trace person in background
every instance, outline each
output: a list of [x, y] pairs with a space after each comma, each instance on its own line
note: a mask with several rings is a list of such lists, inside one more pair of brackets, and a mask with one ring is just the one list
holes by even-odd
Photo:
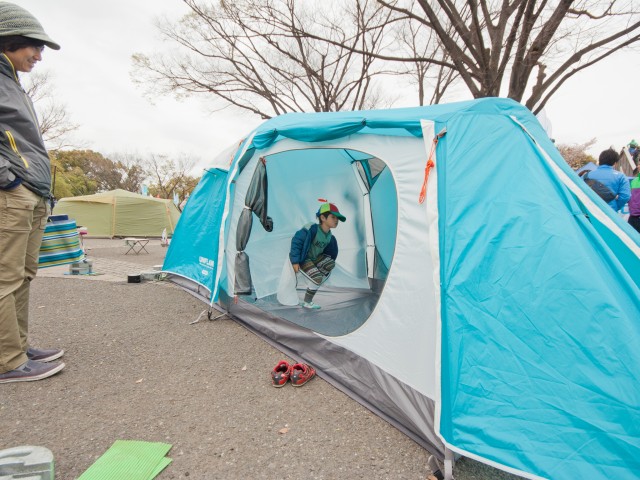
[[632, 226], [640, 233], [640, 166], [637, 166], [634, 172], [636, 176], [631, 182], [630, 189], [631, 187], [631, 197], [629, 201], [629, 216], [628, 223]]
[[296, 232], [291, 242], [289, 257], [295, 272], [301, 271], [310, 281], [310, 285], [306, 291], [304, 301], [299, 305], [309, 309], [317, 309], [322, 308], [312, 301], [318, 289], [328, 278], [335, 265], [338, 253], [338, 246], [336, 238], [332, 235], [331, 230], [337, 227], [339, 221], [345, 222], [347, 220], [333, 203], [323, 203], [316, 214], [319, 223], [306, 225]]
[[637, 167], [640, 163], [640, 149], [638, 143], [634, 140], [632, 140], [628, 145], [628, 151]]
[[57, 50], [61, 48], [45, 32], [36, 18], [23, 8], [8, 2], [0, 2], [0, 383], [40, 380], [55, 374], [64, 368], [64, 363], [55, 360], [65, 353], [59, 349], [37, 349], [28, 345], [28, 320], [30, 283], [36, 275], [40, 247], [50, 208], [49, 203], [51, 183], [50, 162], [31, 101], [21, 86], [19, 74], [30, 72], [41, 59], [45, 46]]
[[610, 148], [600, 153], [599, 160], [599, 167], [588, 174], [589, 179], [599, 181], [611, 190], [615, 196], [612, 200], [608, 202], [609, 206], [616, 212], [620, 211], [628, 201], [631, 195], [629, 182], [626, 176], [621, 172], [614, 170], [613, 167], [619, 158], [618, 152]]

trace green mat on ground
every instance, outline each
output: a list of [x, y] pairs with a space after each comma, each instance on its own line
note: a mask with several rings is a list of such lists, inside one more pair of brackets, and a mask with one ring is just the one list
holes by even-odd
[[95, 463], [80, 476], [77, 480], [152, 480], [167, 466], [171, 463], [172, 459], [164, 457], [171, 448], [171, 444], [152, 442], [117, 440]]

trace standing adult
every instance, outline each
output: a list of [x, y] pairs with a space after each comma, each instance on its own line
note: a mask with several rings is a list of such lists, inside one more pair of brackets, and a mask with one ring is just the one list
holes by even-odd
[[635, 168], [636, 177], [631, 182], [631, 198], [629, 201], [629, 215], [628, 223], [631, 224], [640, 234], [640, 166]]
[[55, 360], [64, 354], [60, 349], [36, 349], [28, 345], [28, 320], [30, 283], [37, 273], [39, 251], [48, 214], [51, 182], [50, 163], [31, 100], [20, 84], [19, 73], [29, 73], [41, 59], [45, 46], [57, 50], [61, 48], [45, 32], [36, 18], [23, 8], [8, 2], [0, 2], [0, 383], [39, 380], [55, 374], [64, 368], [64, 363]]
[[640, 163], [640, 149], [638, 144], [635, 139], [628, 144], [628, 148], [629, 154], [630, 154], [635, 165], [638, 166]]
[[623, 173], [613, 169], [613, 165], [618, 161], [619, 157], [618, 153], [614, 150], [610, 148], [600, 153], [599, 160], [599, 164], [598, 168], [588, 173], [588, 178], [602, 183], [611, 191], [613, 198], [607, 202], [612, 209], [617, 212], [620, 211], [629, 200], [631, 195], [629, 182], [627, 178]]

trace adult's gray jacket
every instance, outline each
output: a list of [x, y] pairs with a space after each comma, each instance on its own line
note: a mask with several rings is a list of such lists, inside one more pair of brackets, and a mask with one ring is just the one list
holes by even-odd
[[18, 178], [25, 187], [39, 195], [46, 197], [50, 195], [51, 180], [50, 163], [32, 103], [30, 99], [23, 89], [13, 66], [7, 56], [0, 52], [0, 188], [4, 189], [17, 183]]

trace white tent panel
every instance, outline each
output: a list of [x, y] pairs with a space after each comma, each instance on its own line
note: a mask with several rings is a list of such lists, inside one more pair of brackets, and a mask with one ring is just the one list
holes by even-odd
[[[360, 135], [335, 141], [314, 143], [314, 149], [348, 149], [367, 153], [385, 161], [397, 184], [409, 185], [398, 196], [398, 230], [406, 233], [397, 237], [394, 257], [386, 284], [376, 308], [364, 325], [354, 332], [341, 337], [325, 337], [330, 341], [348, 348], [430, 398], [434, 396], [435, 302], [433, 284], [424, 281], [424, 272], [432, 272], [431, 258], [427, 255], [417, 258], [411, 253], [414, 247], [412, 238], [429, 238], [425, 206], [418, 203], [426, 159], [426, 153], [422, 139]], [[340, 251], [337, 269], [331, 279], [334, 286], [348, 280], [349, 286], [367, 288], [365, 254], [366, 245], [363, 201], [368, 199], [360, 195], [352, 167], [337, 155], [322, 155], [324, 167], [320, 173], [309, 169], [309, 163], [286, 161], [271, 161], [277, 153], [308, 148], [308, 144], [286, 139], [267, 149], [256, 152], [244, 171], [236, 180], [233, 204], [242, 206], [256, 163], [260, 157], [267, 157], [267, 169], [269, 173], [269, 215], [273, 215], [274, 231], [267, 234], [256, 219], [246, 252], [249, 256], [252, 276], [258, 297], [276, 293], [284, 260], [288, 254], [291, 235], [302, 225], [311, 221], [318, 206], [318, 198], [334, 199], [347, 218], [336, 230]], [[236, 252], [234, 239], [241, 208], [232, 208], [226, 256], [228, 277], [225, 289], [233, 293], [233, 268]], [[286, 168], [301, 168], [309, 180], [298, 184], [291, 196], [284, 194], [294, 188], [285, 182], [294, 173], [286, 174]], [[330, 180], [336, 176], [355, 178], [346, 187]], [[257, 254], [258, 250], [273, 252], [267, 259]], [[354, 285], [356, 276], [363, 283]], [[406, 292], [414, 292], [407, 301]], [[301, 197], [299, 191], [308, 192]]]
[[[397, 236], [394, 257], [384, 290], [374, 311], [364, 325], [354, 332], [341, 337], [325, 337], [330, 341], [345, 347], [361, 356], [430, 398], [434, 398], [435, 368], [434, 360], [436, 315], [433, 283], [424, 281], [424, 272], [432, 272], [431, 258], [427, 255], [417, 258], [411, 253], [415, 247], [411, 239], [428, 238], [428, 230], [425, 204], [419, 204], [418, 199], [423, 179], [426, 154], [422, 139], [358, 135], [333, 144], [335, 146], [366, 152], [384, 161], [390, 170], [396, 182], [407, 186], [398, 196], [398, 231], [405, 233]], [[414, 292], [407, 301], [406, 292]]]

